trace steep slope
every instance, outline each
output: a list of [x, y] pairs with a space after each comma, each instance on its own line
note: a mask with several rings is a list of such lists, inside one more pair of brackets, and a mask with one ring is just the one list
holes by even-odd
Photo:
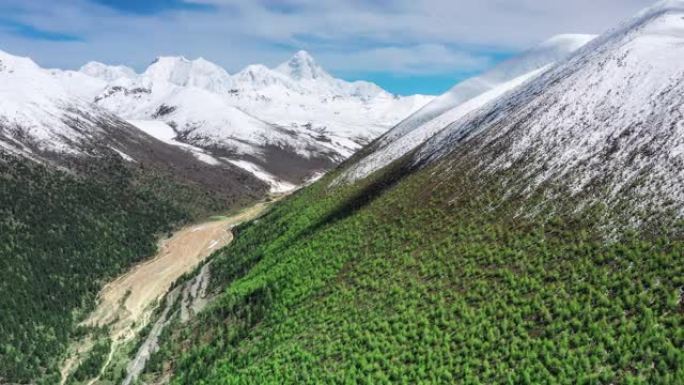
[[[75, 99], [45, 72], [29, 59], [16, 57], [0, 51], [0, 75], [3, 86], [0, 92], [0, 135], [5, 148], [20, 152], [47, 151], [75, 152], [77, 143], [88, 139], [90, 135], [100, 132], [96, 122], [87, 116], [92, 109], [84, 103]], [[83, 117], [82, 125], [87, 127], [87, 132], [70, 129], [64, 120], [76, 120]], [[102, 120], [112, 119], [108, 116], [103, 114]]]
[[480, 76], [459, 83], [446, 93], [440, 96], [404, 120], [381, 137], [361, 154], [340, 180], [352, 181], [364, 177], [394, 161], [417, 147], [438, 132], [446, 125], [481, 107], [487, 103], [518, 87], [537, 76], [555, 62], [563, 59], [593, 39], [593, 35], [558, 35], [517, 57], [502, 63], [492, 70]]
[[[599, 38], [568, 60], [546, 72], [537, 79], [465, 118], [448, 126], [421, 148], [415, 162], [425, 164], [453, 155], [455, 162], [464, 163], [465, 159], [476, 159], [476, 170], [490, 173], [510, 173], [507, 184], [510, 194], [528, 196], [549, 185], [565, 186], [565, 192], [577, 197], [577, 204], [603, 202], [612, 207], [622, 202], [640, 211], [663, 211], [681, 218], [684, 214], [684, 196], [682, 191], [684, 156], [684, 62], [684, 8], [679, 1], [664, 3], [647, 11], [621, 27]], [[637, 216], [632, 219], [637, 223], [646, 219]]]
[[[173, 370], [172, 384], [351, 384], [355, 383], [500, 384], [684, 384], [684, 300], [684, 242], [680, 208], [682, 204], [681, 161], [682, 109], [681, 49], [682, 1], [667, 1], [596, 40], [526, 84], [455, 121], [415, 151], [357, 182], [330, 187], [341, 171], [335, 171], [275, 207], [266, 217], [240, 227], [235, 242], [214, 260], [212, 288], [217, 297], [211, 306], [187, 327], [169, 328], [163, 349], [153, 359], [145, 380], [150, 383]], [[596, 169], [608, 173], [592, 187], [575, 182], [594, 177]], [[647, 170], [628, 188], [620, 181], [634, 171]], [[620, 133], [610, 145], [604, 157], [605, 132]], [[673, 179], [677, 184], [657, 180], [658, 175]], [[660, 193], [671, 203], [661, 206]], [[644, 208], [653, 203], [657, 215]]]
[[[157, 235], [170, 231], [175, 226], [190, 219], [189, 212], [181, 205], [174, 204], [174, 198], [160, 199], [150, 185], [140, 189], [139, 180], [120, 157], [113, 156], [106, 162], [93, 164], [87, 174], [76, 175], [0, 151], [0, 245], [0, 370], [0, 383], [27, 383], [56, 384], [60, 382], [57, 367], [69, 341], [77, 331], [76, 326], [81, 314], [94, 305], [97, 293], [106, 280], [120, 273], [127, 267], [154, 253]], [[198, 192], [185, 187], [190, 194]]]

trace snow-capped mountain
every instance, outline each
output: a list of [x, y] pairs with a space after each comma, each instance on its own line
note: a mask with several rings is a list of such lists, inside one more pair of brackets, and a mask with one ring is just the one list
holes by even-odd
[[529, 196], [543, 189], [549, 200], [553, 200], [552, 192], [572, 195], [577, 207], [597, 202], [610, 207], [620, 206], [626, 220], [638, 223], [648, 219], [648, 213], [684, 217], [684, 68], [684, 0], [660, 2], [618, 28], [595, 39], [566, 60], [560, 62], [533, 80], [446, 126], [420, 148], [414, 159], [414, 165], [448, 164], [447, 169], [470, 164], [482, 175], [505, 175], [510, 196]]
[[48, 71], [60, 84], [63, 89], [66, 90], [69, 94], [80, 98], [87, 102], [92, 101], [92, 96], [101, 92], [107, 86], [108, 82], [99, 78], [91, 76], [79, 71], [64, 70], [56, 69], [52, 69]]
[[275, 71], [304, 85], [304, 89], [320, 97], [344, 97], [355, 98], [367, 101], [381, 94], [386, 94], [388, 93], [374, 83], [360, 81], [352, 82], [348, 82], [335, 78], [328, 73], [316, 62], [312, 56], [305, 51], [299, 51], [289, 60], [276, 67]]
[[29, 58], [15, 57], [0, 50], [0, 81], [3, 85], [0, 89], [0, 145], [9, 151], [29, 154], [35, 152], [52, 152], [77, 153], [81, 151], [82, 144], [93, 139], [97, 135], [103, 133], [102, 123], [116, 122], [116, 117], [71, 95], [51, 73], [42, 69]]
[[134, 78], [136, 75], [135, 71], [131, 68], [120, 65], [108, 65], [98, 62], [91, 61], [80, 68], [79, 72], [104, 81], [109, 82], [122, 78]]
[[[372, 83], [343, 81], [330, 76], [307, 52], [301, 51], [273, 70], [262, 65], [252, 65], [232, 76], [220, 67], [203, 59], [190, 60], [180, 57], [160, 57], [138, 76], [117, 76], [91, 97], [97, 104], [126, 119], [137, 122], [143, 130], [149, 126], [145, 121], [161, 121], [176, 131], [175, 142], [193, 145], [211, 153], [218, 160], [229, 161], [251, 171], [258, 169], [257, 175], [286, 184], [298, 184], [340, 162], [430, 100], [427, 96], [398, 97], [388, 93]], [[109, 71], [101, 70], [96, 73], [118, 73], [113, 69]]]
[[230, 88], [230, 75], [222, 68], [202, 58], [194, 60], [189, 60], [183, 57], [159, 57], [149, 66], [142, 76], [150, 81], [153, 85], [163, 84], [167, 82], [177, 86], [186, 87], [195, 87], [218, 93], [227, 92]]
[[434, 135], [448, 124], [479, 108], [487, 103], [520, 86], [539, 75], [552, 64], [567, 57], [596, 36], [590, 35], [558, 35], [516, 57], [504, 62], [482, 75], [463, 81], [444, 94], [438, 97], [401, 122], [383, 135], [363, 152], [363, 157], [353, 164], [339, 177], [338, 181], [352, 181], [365, 177], [387, 165], [411, 151]]
[[30, 59], [18, 57], [0, 51], [0, 145], [0, 151], [42, 162], [59, 165], [68, 168], [76, 163], [87, 163], [105, 159], [116, 154], [131, 164], [172, 174], [185, 182], [201, 185], [236, 200], [240, 195], [257, 196], [266, 189], [266, 184], [227, 161], [216, 161], [203, 150], [189, 146], [183, 147], [153, 137], [107, 110], [74, 94], [65, 84], [78, 84], [82, 87], [95, 84], [97, 79], [72, 71], [44, 70]]
[[307, 80], [311, 81], [321, 79], [331, 81], [334, 79], [305, 51], [299, 51], [288, 61], [276, 67], [276, 71], [296, 80]]
[[287, 76], [272, 70], [265, 66], [260, 64], [254, 64], [246, 67], [231, 77], [231, 93], [236, 95], [240, 93], [255, 94], [259, 91], [267, 92], [271, 88], [275, 89], [280, 88], [298, 93], [302, 93], [306, 92], [305, 88], [298, 85], [297, 83]]

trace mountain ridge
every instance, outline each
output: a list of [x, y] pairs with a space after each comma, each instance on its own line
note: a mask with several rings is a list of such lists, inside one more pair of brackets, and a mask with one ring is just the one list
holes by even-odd
[[341, 384], [650, 384], [667, 385], [684, 383], [683, 286], [684, 224], [681, 212], [684, 205], [684, 20], [681, 1], [662, 3], [552, 63], [540, 63], [530, 70], [449, 109], [423, 142], [357, 179], [345, 180], [345, 173], [368, 154], [386, 145], [381, 138], [316, 183], [279, 203], [266, 217], [241, 227], [235, 243], [220, 253], [212, 263], [214, 306], [189, 323], [177, 322], [182, 331], [171, 331], [144, 380], [153, 382], [174, 371], [170, 384]]
[[[453, 123], [427, 142], [414, 157], [416, 164], [426, 164], [462, 150], [456, 157], [477, 156], [481, 161], [479, 167], [490, 172], [502, 172], [520, 167], [519, 183], [511, 182], [511, 186], [520, 185], [521, 194], [528, 194], [543, 185], [553, 183], [570, 186], [573, 194], [579, 196], [598, 184], [610, 187], [610, 191], [578, 200], [586, 204], [599, 200], [614, 206], [627, 194], [633, 194], [632, 210], [675, 211], [678, 218], [684, 214], [683, 193], [677, 186], [682, 184], [684, 100], [681, 95], [684, 73], [678, 63], [684, 62], [684, 9], [682, 1], [660, 3], [597, 39], [525, 86], [494, 102], [482, 110]], [[649, 207], [643, 207], [641, 202], [649, 202]]]
[[[322, 69], [308, 53], [301, 51], [275, 69], [260, 65], [251, 65], [231, 76], [220, 67], [203, 59], [189, 60], [183, 57], [160, 57], [136, 78], [121, 77], [111, 82], [97, 95], [92, 96], [97, 104], [131, 121], [159, 120], [176, 130], [179, 141], [201, 148], [219, 160], [224, 157], [251, 170], [258, 168], [270, 175], [269, 179], [297, 185], [326, 170], [350, 156], [353, 152], [379, 135], [389, 126], [430, 99], [423, 96], [397, 97], [384, 91], [376, 85], [365, 82], [348, 82], [334, 78]], [[274, 158], [291, 165], [295, 172], [285, 172], [287, 167], [273, 164]]]
[[570, 35], [566, 34], [552, 37], [527, 51], [498, 65], [490, 71], [459, 83], [405, 119], [381, 136], [370, 146], [357, 155], [356, 159], [336, 181], [335, 183], [350, 182], [366, 176], [411, 151], [427, 140], [447, 124], [495, 99], [534, 78], [555, 62], [564, 58], [579, 49], [593, 39], [595, 35]]

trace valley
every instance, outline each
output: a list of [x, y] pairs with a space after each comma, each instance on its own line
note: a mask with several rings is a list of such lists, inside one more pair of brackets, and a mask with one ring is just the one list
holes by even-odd
[[[40, 50], [7, 42], [9, 50], [37, 60], [0, 51], [0, 385], [413, 385], [683, 385], [684, 377], [684, 0], [663, 0], [636, 13], [633, 2], [548, 2], [539, 0], [499, 2], [418, 1], [410, 2], [304, 2], [274, 6], [274, 2], [172, 1], [129, 2], [86, 0], [71, 3], [72, 9], [92, 16], [93, 26], [114, 15], [132, 29], [168, 25], [188, 33], [171, 43], [172, 32], [154, 34], [162, 45], [144, 46], [127, 37], [124, 51], [94, 42], [122, 27], [74, 38], [21, 27], [9, 28], [44, 40]], [[255, 11], [259, 21], [246, 28], [235, 21]], [[220, 23], [184, 29], [198, 20], [209, 22], [218, 14]], [[129, 63], [136, 69], [91, 60]], [[10, 32], [0, 18], [0, 38]], [[62, 48], [90, 50], [84, 56]]]
[[[94, 311], [82, 322], [82, 326], [95, 329], [106, 328], [107, 332], [106, 338], [111, 341], [108, 358], [96, 377], [89, 380], [88, 384], [96, 383], [101, 373], [105, 372], [112, 357], [119, 348], [137, 337], [141, 330], [154, 320], [153, 315], [156, 308], [163, 305], [159, 301], [166, 296], [173, 284], [184, 275], [190, 273], [209, 256], [231, 242], [233, 238], [231, 231], [232, 227], [255, 218], [262, 214], [271, 203], [258, 203], [235, 214], [187, 226], [173, 233], [172, 237], [160, 241], [157, 254], [152, 258], [134, 266], [124, 274], [106, 284], [98, 296], [98, 304]], [[69, 376], [89, 354], [97, 337], [87, 333], [81, 340], [74, 343], [61, 369], [61, 384], [66, 384]]]

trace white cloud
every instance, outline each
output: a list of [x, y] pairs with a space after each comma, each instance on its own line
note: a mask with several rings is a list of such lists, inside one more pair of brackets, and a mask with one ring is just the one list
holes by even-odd
[[558, 33], [600, 33], [652, 2], [648, 0], [393, 0], [190, 0], [194, 2], [217, 5], [214, 12], [171, 11], [149, 16], [123, 14], [85, 0], [39, 0], [33, 1], [3, 0], [0, 9], [6, 16], [41, 28], [80, 35], [85, 42], [43, 42], [0, 33], [0, 49], [33, 57], [46, 66], [75, 67], [90, 59], [131, 65], [140, 68], [160, 54], [182, 54], [190, 57], [203, 56], [235, 71], [250, 63], [259, 62], [271, 65], [283, 60], [295, 49], [308, 49], [331, 71], [389, 71], [401, 73], [430, 73], [477, 70], [491, 64], [486, 51], [520, 50]]
[[427, 74], [460, 71], [465, 72], [472, 71], [491, 65], [490, 60], [487, 56], [452, 50], [440, 44], [425, 44], [416, 46], [400, 47], [384, 47], [368, 49], [350, 53], [332, 53], [325, 55], [325, 59], [331, 63], [340, 62], [346, 62], [343, 70], [358, 72], [366, 71], [377, 72], [390, 72], [400, 74]]

